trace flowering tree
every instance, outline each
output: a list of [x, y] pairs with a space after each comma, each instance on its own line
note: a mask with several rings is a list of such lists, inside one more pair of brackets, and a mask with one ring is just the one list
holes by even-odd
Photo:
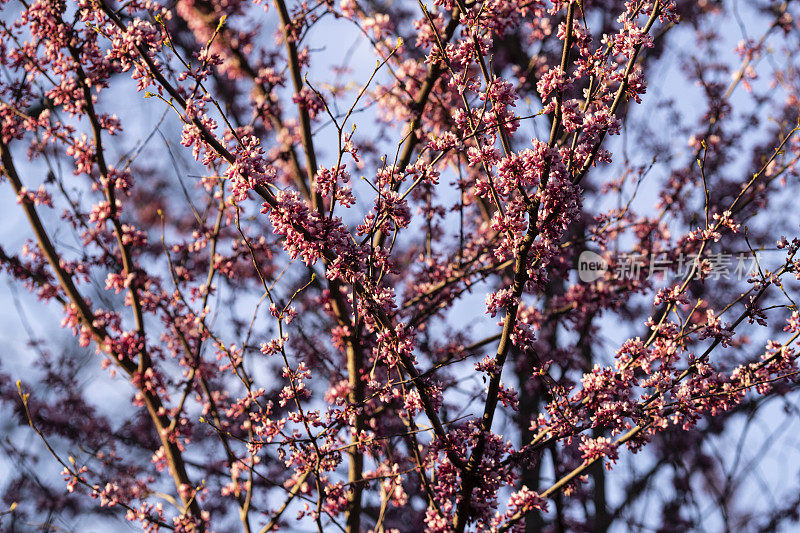
[[[747, 498], [748, 470], [765, 452], [746, 433], [776, 403], [792, 412], [800, 318], [793, 294], [800, 276], [800, 232], [789, 208], [797, 190], [800, 12], [792, 2], [604, 0], [253, 1], [0, 0], [0, 168], [11, 219], [27, 224], [3, 235], [0, 264], [7, 279], [33, 296], [12, 295], [25, 330], [12, 336], [27, 362], [6, 364], [0, 379], [8, 469], [1, 520], [9, 532], [57, 521], [62, 526], [130, 520], [146, 531], [601, 531], [623, 526], [683, 531], [709, 524], [728, 530], [773, 530], [798, 516], [797, 490], [766, 505]], [[58, 337], [54, 310], [73, 337]], [[719, 444], [733, 437], [740, 445], [728, 454]], [[359, 36], [348, 53], [342, 35]]]

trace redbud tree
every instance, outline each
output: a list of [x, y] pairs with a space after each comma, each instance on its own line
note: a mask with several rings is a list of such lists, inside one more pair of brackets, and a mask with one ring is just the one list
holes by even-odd
[[800, 11], [793, 1], [583, 0], [0, 0], [0, 183], [5, 228], [0, 236], [5, 345], [0, 380], [5, 478], [0, 523], [4, 531], [55, 530], [233, 531], [460, 532], [775, 530], [798, 518], [796, 460], [756, 473], [780, 441], [768, 423], [796, 414], [800, 261], [797, 211], [800, 97]]

